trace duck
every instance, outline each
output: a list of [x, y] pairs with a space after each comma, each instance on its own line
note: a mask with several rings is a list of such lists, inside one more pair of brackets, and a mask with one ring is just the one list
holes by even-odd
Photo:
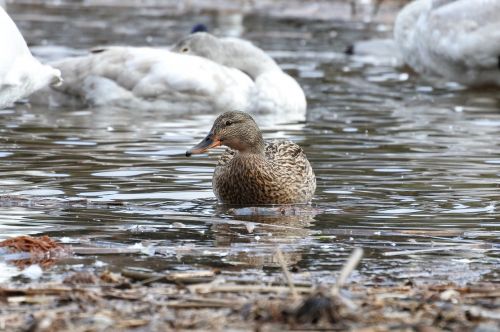
[[53, 85], [59, 85], [62, 81], [61, 72], [57, 69], [39, 62], [31, 53], [22, 35], [14, 22], [3, 8], [0, 6], [0, 48], [2, 51], [0, 53], [0, 109], [11, 107], [15, 102], [28, 96], [34, 92], [46, 86]]
[[[75, 100], [89, 106], [118, 106], [145, 110], [157, 109], [179, 114], [207, 112], [216, 109], [225, 111], [241, 109], [254, 114], [270, 114], [288, 121], [301, 121], [305, 119], [306, 103], [304, 92], [295, 80], [284, 72], [270, 56], [250, 42], [237, 38], [220, 38], [203, 31], [198, 31], [181, 40], [168, 49], [144, 47], [115, 46], [96, 49], [87, 55], [62, 59], [51, 64], [61, 70], [65, 81], [61, 86], [53, 89], [62, 94], [74, 97], [68, 99], [73, 105]], [[64, 106], [64, 101], [53, 106]]]
[[467, 86], [500, 85], [500, 0], [416, 0], [405, 6], [397, 16], [394, 26], [394, 37], [405, 62], [418, 73], [443, 78]]
[[290, 204], [306, 204], [311, 202], [316, 188], [316, 178], [312, 167], [303, 150], [299, 145], [287, 140], [264, 141], [262, 133], [252, 116], [245, 112], [235, 111], [230, 111], [221, 114], [216, 119], [208, 135], [199, 143], [186, 152], [186, 156], [204, 153], [209, 149], [221, 146], [229, 147], [220, 157], [213, 173], [212, 185], [214, 193], [220, 203], [224, 204], [245, 205]]

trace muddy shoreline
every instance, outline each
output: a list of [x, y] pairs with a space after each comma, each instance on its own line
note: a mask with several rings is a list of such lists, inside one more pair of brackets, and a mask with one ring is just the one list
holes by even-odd
[[178, 278], [149, 283], [110, 273], [98, 275], [82, 272], [70, 274], [63, 283], [51, 282], [18, 283], [0, 286], [0, 329], [8, 331], [97, 331], [108, 329], [115, 331], [159, 331], [192, 329], [199, 330], [264, 331], [287, 330], [424, 331], [497, 331], [500, 326], [500, 293], [496, 284], [483, 283], [461, 287], [452, 284], [424, 285], [419, 286], [409, 283], [391, 287], [366, 287], [361, 285], [351, 284], [341, 290], [342, 300], [330, 294], [331, 285], [299, 286], [295, 290], [298, 294], [294, 297], [287, 285], [241, 284], [225, 281], [224, 275], [213, 271], [206, 271], [203, 282], [179, 274]]

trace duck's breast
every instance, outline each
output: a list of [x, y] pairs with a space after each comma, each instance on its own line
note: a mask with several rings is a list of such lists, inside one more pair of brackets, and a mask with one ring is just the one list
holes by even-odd
[[219, 200], [225, 203], [240, 204], [285, 204], [310, 202], [315, 192], [316, 184], [314, 172], [301, 147], [289, 141], [275, 141], [266, 143], [265, 158], [249, 155], [235, 154], [233, 150], [228, 150], [222, 155], [214, 172], [213, 183], [214, 192]]
[[277, 195], [280, 191], [278, 187], [279, 183], [275, 182], [272, 173], [272, 169], [269, 169], [267, 163], [260, 158], [254, 158], [253, 156], [237, 154], [231, 150], [227, 150], [221, 157], [215, 169], [212, 182], [214, 193], [219, 201], [228, 204], [266, 204], [279, 203]]

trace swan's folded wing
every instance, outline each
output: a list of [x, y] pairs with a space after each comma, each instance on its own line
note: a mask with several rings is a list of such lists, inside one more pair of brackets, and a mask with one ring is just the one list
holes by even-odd
[[304, 92], [296, 80], [289, 75], [280, 70], [274, 70], [259, 75], [255, 82], [256, 89], [253, 91], [250, 109], [256, 113], [273, 116], [277, 122], [287, 122], [304, 121], [307, 106]]
[[92, 104], [106, 104], [117, 99], [129, 99], [133, 98], [145, 100], [158, 99], [174, 102], [205, 102], [212, 105], [222, 99], [229, 93], [233, 93], [236, 100], [244, 97], [245, 102], [248, 95], [248, 91], [253, 84], [249, 78], [241, 72], [226, 68], [206, 59], [198, 57], [179, 54], [160, 49], [127, 47], [112, 47], [85, 56], [60, 60], [52, 65], [62, 70], [65, 82], [58, 90], [72, 95], [76, 95]]

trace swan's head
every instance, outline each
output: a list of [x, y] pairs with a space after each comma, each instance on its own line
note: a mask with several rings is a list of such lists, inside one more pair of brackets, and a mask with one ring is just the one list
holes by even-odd
[[203, 153], [209, 149], [219, 146], [224, 145], [240, 152], [263, 153], [264, 149], [264, 143], [261, 132], [253, 118], [248, 113], [232, 111], [221, 114], [215, 121], [208, 135], [198, 144], [186, 152], [186, 156]]
[[57, 87], [62, 85], [63, 81], [63, 80], [60, 69], [52, 68], [52, 77], [50, 83], [51, 86]]
[[39, 63], [38, 61], [34, 62], [35, 68], [37, 74], [34, 77], [33, 82], [33, 86], [35, 91], [43, 88], [47, 86], [57, 87], [62, 85], [63, 79], [60, 70], [53, 67], [52, 66]]
[[172, 47], [171, 51], [179, 53], [190, 54], [195, 55], [209, 59], [216, 62], [221, 63], [223, 54], [222, 49], [221, 41], [216, 37], [206, 32], [197, 32], [191, 34], [177, 43]]

